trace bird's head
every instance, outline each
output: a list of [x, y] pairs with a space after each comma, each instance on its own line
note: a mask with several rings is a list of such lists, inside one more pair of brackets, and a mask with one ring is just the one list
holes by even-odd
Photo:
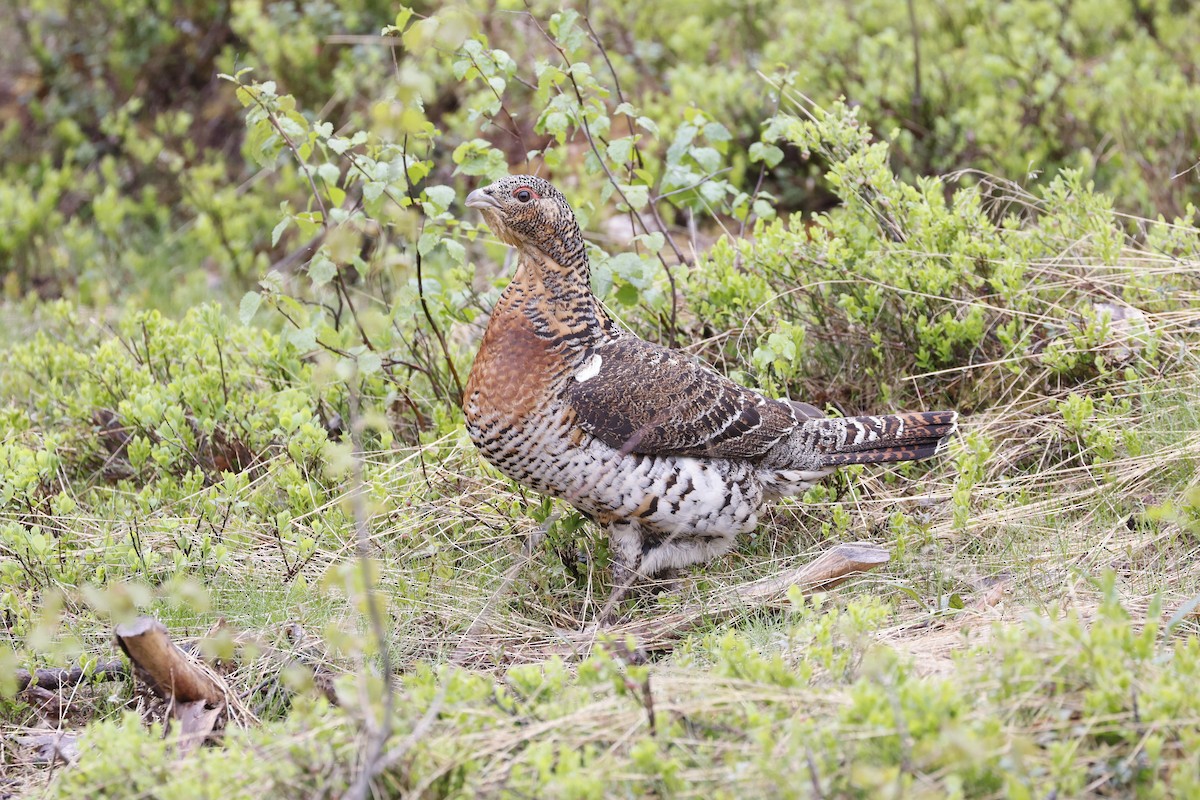
[[536, 250], [549, 257], [563, 267], [586, 268], [586, 258], [583, 239], [573, 211], [562, 194], [546, 180], [529, 175], [511, 175], [470, 193], [466, 199], [466, 206], [480, 210], [488, 226], [503, 241], [523, 251]]

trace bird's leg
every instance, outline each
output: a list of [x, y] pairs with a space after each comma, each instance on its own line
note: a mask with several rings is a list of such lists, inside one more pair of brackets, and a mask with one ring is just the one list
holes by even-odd
[[672, 567], [668, 567], [660, 570], [651, 577], [645, 587], [649, 594], [655, 596], [673, 591], [679, 587], [680, 570]]
[[613, 584], [612, 592], [600, 612], [599, 620], [601, 624], [608, 624], [614, 621], [616, 608], [629, 592], [642, 578], [639, 571], [642, 559], [642, 532], [637, 522], [630, 520], [615, 520], [608, 525], [610, 543]]
[[608, 525], [612, 554], [613, 590], [601, 613], [601, 623], [608, 623], [614, 619], [616, 606], [632, 592], [644, 590], [651, 595], [674, 590], [677, 585], [676, 579], [681, 568], [717, 557], [730, 549], [734, 543], [735, 535], [722, 532], [698, 533], [689, 529], [666, 533], [644, 527], [639, 522], [631, 520], [616, 520]]
[[709, 561], [727, 552], [736, 541], [733, 533], [706, 531], [702, 532], [686, 529], [665, 533], [643, 530], [640, 569], [642, 575], [654, 578], [655, 582], [647, 587], [654, 594], [671, 591], [677, 587], [677, 578], [683, 569], [697, 563]]

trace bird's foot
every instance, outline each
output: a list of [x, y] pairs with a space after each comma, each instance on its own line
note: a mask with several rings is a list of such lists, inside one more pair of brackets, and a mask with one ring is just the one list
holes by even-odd
[[627, 599], [639, 600], [651, 599], [679, 588], [680, 583], [678, 570], [671, 568], [662, 570], [654, 576], [647, 578], [629, 570], [614, 568], [614, 583], [612, 592], [602, 608], [598, 621], [601, 626], [608, 626], [618, 621], [619, 617], [617, 613], [620, 604]]
[[676, 591], [680, 585], [680, 572], [674, 568], [667, 568], [662, 570], [654, 576], [645, 580], [638, 585], [637, 590], [639, 594], [649, 597], [656, 597], [660, 595]]
[[631, 571], [614, 567], [613, 574], [613, 586], [609, 596], [601, 608], [597, 618], [597, 624], [601, 627], [609, 627], [618, 621], [618, 609], [621, 603], [631, 592], [631, 587], [636, 579], [636, 574]]

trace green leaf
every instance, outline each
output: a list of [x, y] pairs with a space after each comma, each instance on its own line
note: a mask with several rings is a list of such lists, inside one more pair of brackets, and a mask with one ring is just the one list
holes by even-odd
[[319, 287], [327, 284], [337, 275], [337, 266], [324, 252], [318, 251], [311, 260], [308, 266], [308, 273], [314, 285]]
[[685, 123], [678, 127], [673, 141], [667, 152], [667, 163], [677, 165], [687, 151], [697, 132], [696, 126]]
[[603, 298], [607, 297], [613, 286], [613, 272], [607, 261], [600, 261], [592, 271], [591, 281], [593, 291], [597, 297]]
[[894, 582], [893, 587], [905, 594], [915, 601], [919, 607], [926, 608], [926, 604], [923, 597], [913, 588], [907, 585]]
[[303, 352], [307, 352], [316, 348], [316, 334], [314, 328], [297, 328], [289, 331], [287, 335], [288, 341], [298, 349]]
[[424, 191], [429, 200], [440, 210], [447, 210], [454, 200], [456, 193], [453, 187], [442, 185], [428, 186]]
[[326, 183], [331, 186], [335, 186], [338, 182], [341, 176], [340, 168], [335, 164], [326, 162], [319, 165], [316, 169], [317, 175]]
[[625, 283], [620, 287], [616, 293], [616, 299], [625, 306], [632, 306], [637, 304], [639, 299], [639, 292], [637, 288], [629, 283]]
[[276, 247], [282, 235], [290, 225], [292, 221], [291, 216], [285, 217], [273, 228], [271, 242], [272, 247]]
[[307, 136], [307, 130], [303, 125], [290, 117], [286, 115], [280, 115], [276, 118], [280, 130], [294, 142]]
[[469, 80], [480, 74], [477, 66], [468, 59], [462, 59], [455, 62], [452, 68], [455, 79], [459, 81], [464, 81]]
[[434, 43], [440, 23], [438, 17], [430, 17], [419, 20], [411, 25], [402, 36], [402, 41], [405, 48], [414, 54], [421, 55], [428, 51]]
[[571, 54], [583, 47], [586, 40], [584, 32], [575, 24], [579, 17], [579, 13], [572, 10], [567, 10], [550, 16], [549, 28], [555, 39], [567, 53]]
[[642, 116], [636, 119], [636, 124], [654, 136], [659, 136], [659, 129], [656, 123], [648, 117]]
[[554, 136], [559, 143], [563, 143], [570, 124], [570, 118], [566, 113], [559, 111], [552, 111], [542, 116], [538, 126], [539, 130]]
[[367, 375], [379, 372], [381, 368], [381, 357], [376, 353], [372, 351], [368, 351], [358, 356], [357, 362], [360, 373]]
[[722, 202], [729, 187], [728, 181], [708, 181], [701, 185], [698, 189], [701, 196], [711, 205], [716, 205]]
[[776, 216], [776, 212], [773, 206], [767, 201], [761, 198], [755, 200], [752, 207], [754, 214], [763, 219], [768, 220], [772, 219]]
[[508, 165], [504, 153], [493, 147], [484, 139], [475, 139], [458, 146], [452, 153], [452, 159], [458, 166], [454, 172], [474, 176], [482, 176], [494, 180], [508, 172]]
[[632, 137], [624, 137], [610, 142], [607, 147], [607, 155], [610, 160], [617, 164], [623, 164], [629, 160], [632, 154], [634, 142]]
[[629, 204], [634, 210], [639, 210], [643, 209], [648, 205], [649, 197], [649, 187], [644, 185], [622, 185], [621, 190]]
[[750, 162], [757, 162], [762, 161], [769, 168], [773, 168], [781, 162], [784, 154], [782, 150], [777, 146], [761, 142], [754, 142], [749, 149]]
[[363, 186], [363, 196], [365, 201], [372, 202], [378, 199], [383, 193], [386, 186], [383, 182], [377, 181], [367, 181]]
[[419, 238], [417, 244], [418, 253], [423, 257], [428, 256], [438, 244], [440, 240], [440, 235], [427, 229]]
[[252, 291], [246, 293], [241, 299], [239, 307], [239, 320], [244, 325], [248, 325], [261, 305], [263, 297], [261, 293], [256, 291]]
[[663, 232], [655, 231], [650, 233], [637, 236], [635, 240], [641, 241], [648, 250], [652, 253], [658, 253], [663, 247], [665, 243], [665, 237]]
[[394, 26], [399, 34], [403, 32], [414, 13], [412, 9], [402, 6], [395, 16]]
[[465, 247], [457, 241], [448, 238], [442, 240], [442, 244], [447, 253], [454, 262], [459, 265], [465, 264], [466, 258], [466, 254]]
[[715, 149], [708, 147], [693, 147], [690, 151], [691, 156], [706, 173], [715, 173], [720, 169], [721, 159], [720, 153]]
[[703, 132], [706, 139], [711, 142], [723, 142], [731, 140], [732, 136], [728, 129], [723, 125], [717, 122], [710, 122], [704, 127]]

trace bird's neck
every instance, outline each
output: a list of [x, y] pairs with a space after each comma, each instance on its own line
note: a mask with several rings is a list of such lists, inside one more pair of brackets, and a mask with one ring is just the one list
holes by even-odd
[[560, 257], [565, 263], [538, 250], [520, 249], [518, 254], [517, 270], [500, 303], [520, 312], [529, 320], [535, 333], [542, 338], [559, 340], [570, 349], [582, 349], [618, 334], [618, 329], [593, 294], [590, 283], [590, 272], [586, 253], [581, 249], [575, 254]]

